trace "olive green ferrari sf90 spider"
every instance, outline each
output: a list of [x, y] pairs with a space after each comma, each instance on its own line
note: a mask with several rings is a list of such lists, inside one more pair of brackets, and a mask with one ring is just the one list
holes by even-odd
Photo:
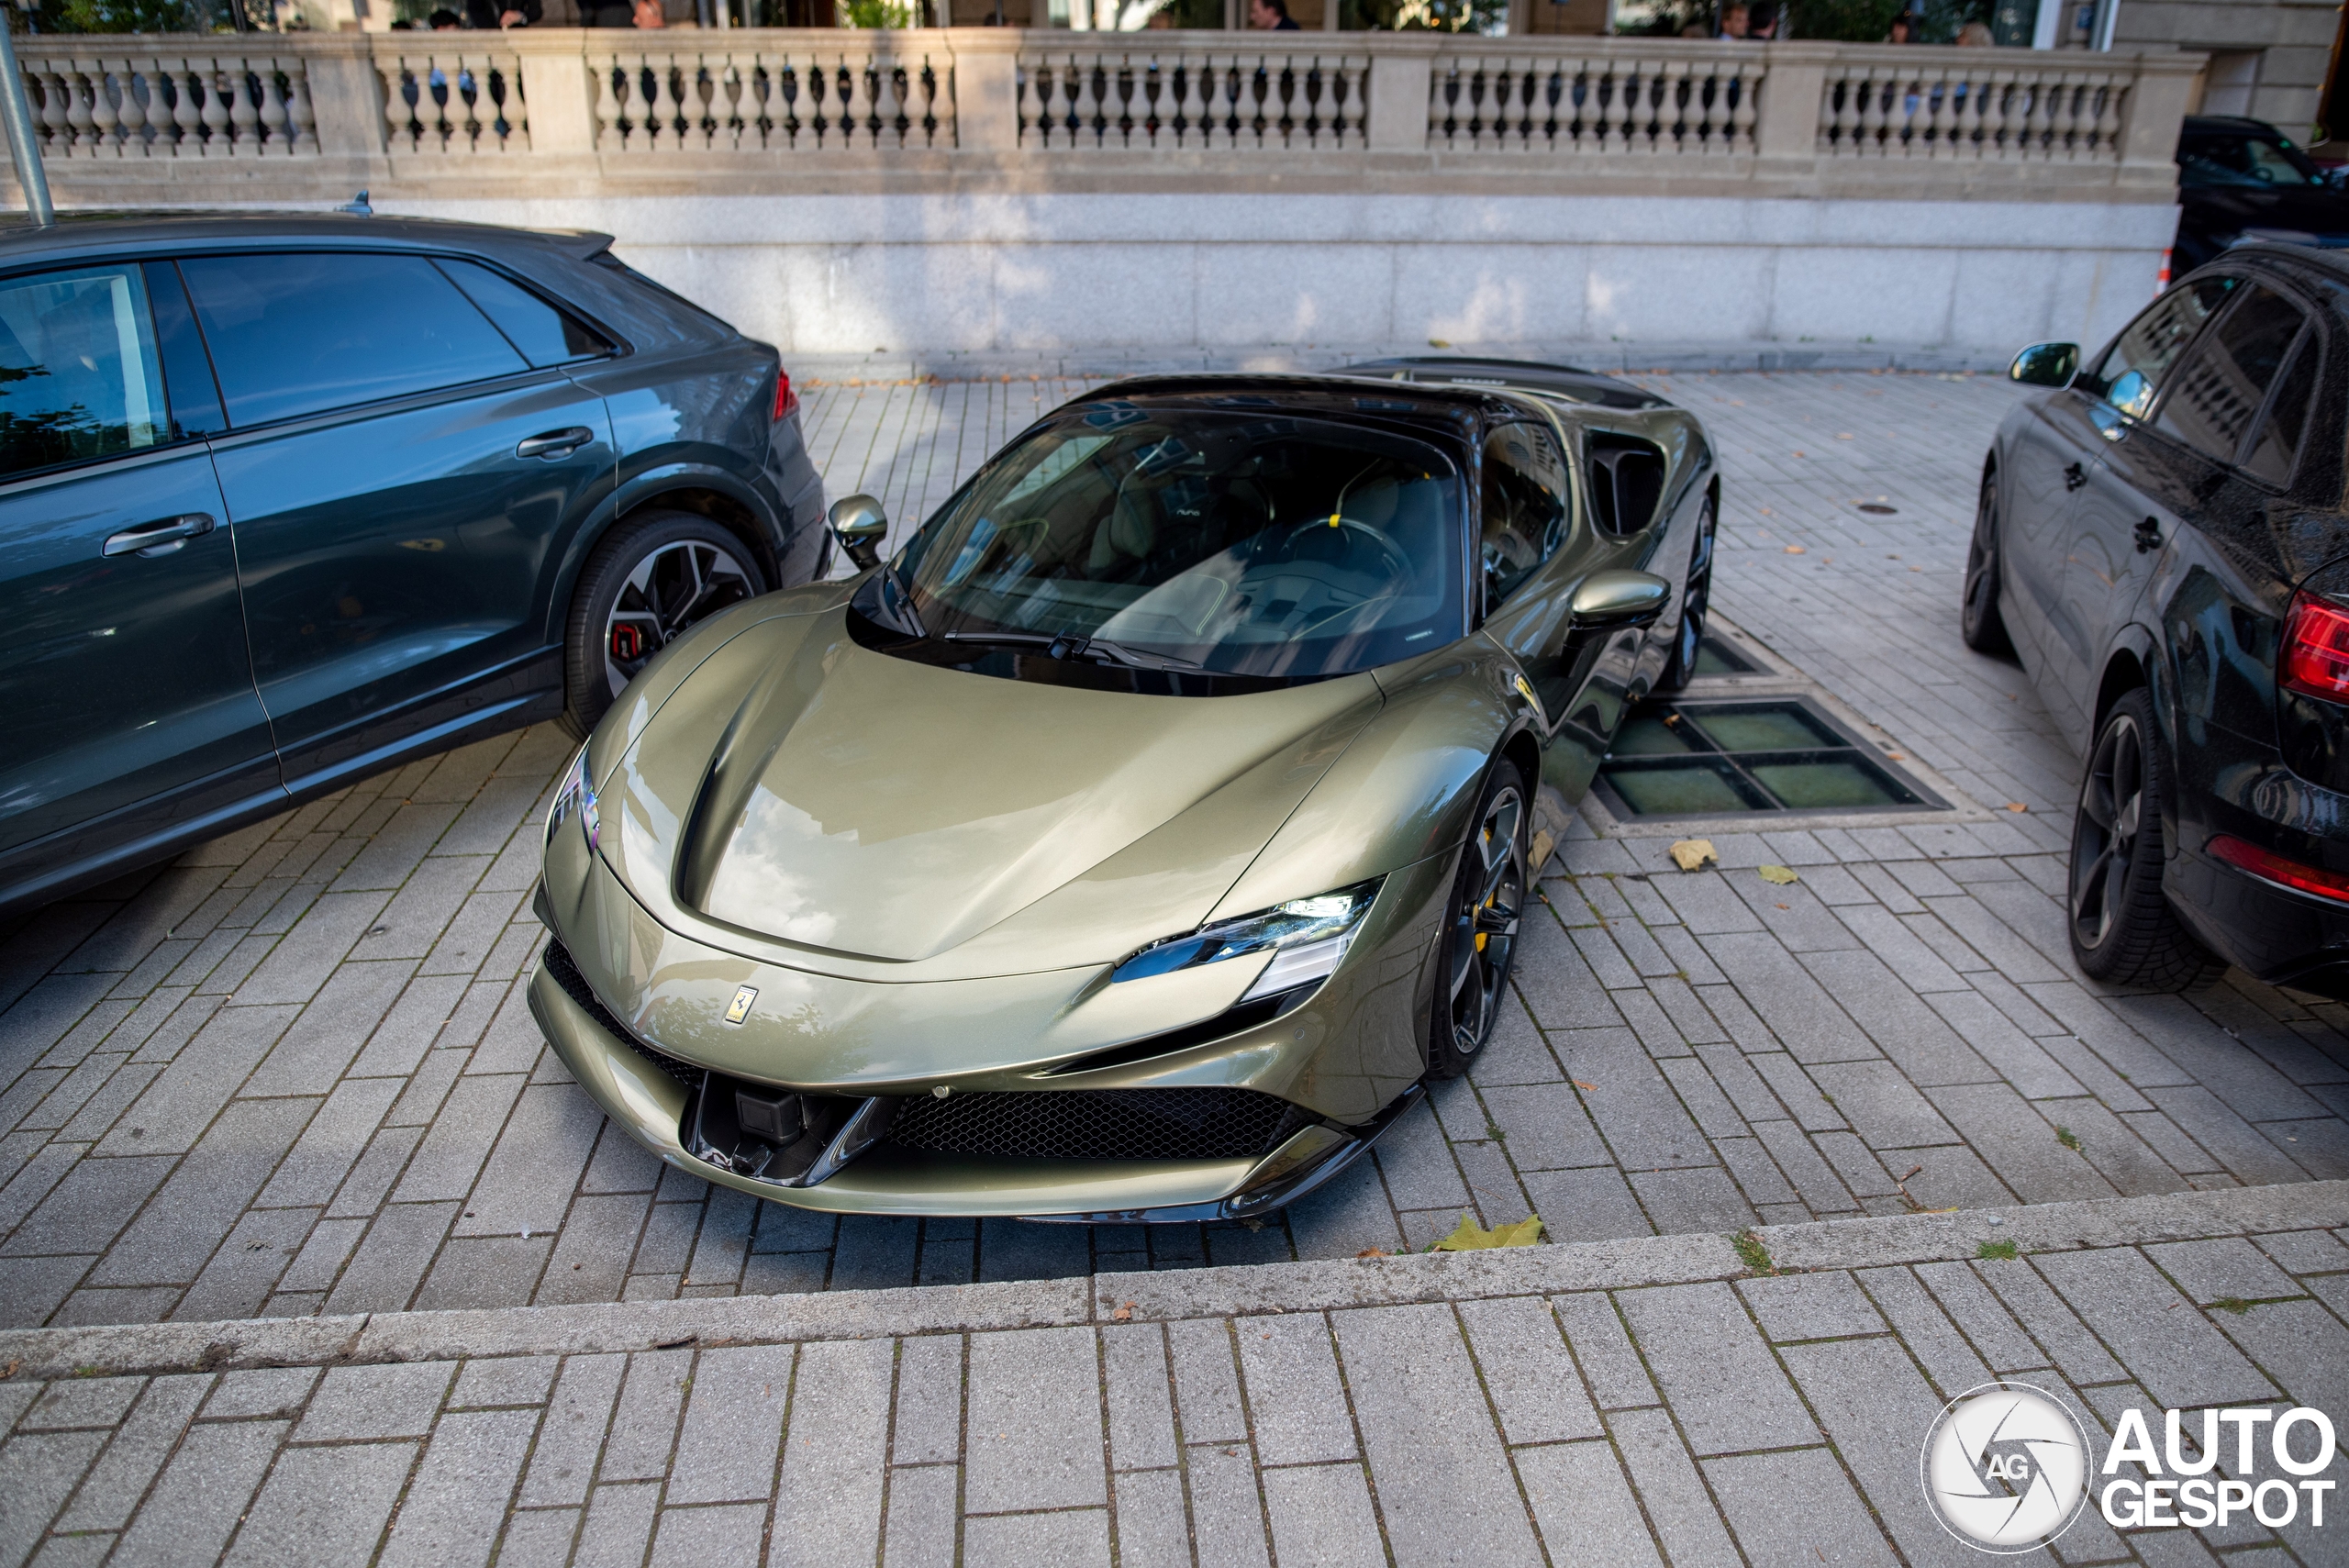
[[554, 935], [529, 990], [535, 1015], [580, 1084], [631, 1134], [680, 1168], [762, 1196], [836, 1212], [1136, 1220], [1244, 1217], [1285, 1205], [1341, 1171], [1435, 1078], [1462, 1073], [1492, 1033], [1533, 880], [1630, 703], [1689, 677], [1704, 621], [1719, 491], [1712, 455], [1696, 417], [1626, 384], [1556, 367], [1407, 360], [1323, 376], [1161, 376], [1108, 385], [1050, 414], [996, 455], [886, 559], [879, 506], [860, 495], [833, 508], [857, 576], [764, 595], [711, 617], [665, 649], [618, 699], [566, 775], [548, 817], [539, 914]]

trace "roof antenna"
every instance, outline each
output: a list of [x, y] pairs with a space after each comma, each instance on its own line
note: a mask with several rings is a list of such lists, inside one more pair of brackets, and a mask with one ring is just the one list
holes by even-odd
[[352, 201], [334, 209], [339, 212], [364, 217], [373, 217], [373, 210], [370, 205], [368, 192], [362, 189], [358, 192]]

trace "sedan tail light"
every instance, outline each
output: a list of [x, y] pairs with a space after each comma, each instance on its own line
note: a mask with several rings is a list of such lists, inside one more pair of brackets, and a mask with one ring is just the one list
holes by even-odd
[[787, 371], [778, 367], [777, 383], [772, 421], [779, 423], [799, 410], [800, 400]]
[[2338, 901], [2349, 902], [2349, 875], [2308, 866], [2232, 836], [2216, 834], [2207, 842], [2206, 851], [2213, 857], [2266, 881], [2294, 890]]
[[2285, 688], [2329, 702], [2349, 704], [2349, 610], [2325, 599], [2304, 595], [2297, 596], [2290, 609], [2278, 662], [2277, 679]]

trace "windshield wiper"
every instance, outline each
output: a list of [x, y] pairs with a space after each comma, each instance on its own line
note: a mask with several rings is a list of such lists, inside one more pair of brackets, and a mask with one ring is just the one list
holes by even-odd
[[975, 633], [952, 629], [942, 634], [945, 640], [977, 644], [1038, 648], [1057, 659], [1093, 659], [1105, 663], [1142, 670], [1202, 670], [1198, 662], [1131, 649], [1114, 641], [1071, 633], [1051, 636], [1031, 633], [995, 632]]

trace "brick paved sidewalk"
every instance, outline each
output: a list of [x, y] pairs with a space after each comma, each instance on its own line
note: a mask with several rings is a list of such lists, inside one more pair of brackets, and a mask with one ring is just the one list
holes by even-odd
[[[2349, 1048], [2343, 1008], [2233, 979], [2188, 998], [2105, 995], [2071, 969], [2055, 900], [2075, 762], [2010, 665], [1964, 651], [1953, 615], [1979, 456], [2012, 391], [1980, 378], [1714, 375], [1658, 382], [1709, 419], [1727, 471], [1720, 595], [1727, 613], [1981, 804], [2028, 806], [1987, 823], [1715, 836], [1727, 869], [1682, 876], [1651, 840], [1571, 842], [1528, 935], [1514, 1009], [1487, 1057], [1334, 1188], [1262, 1227], [1081, 1228], [810, 1217], [666, 1171], [608, 1127], [542, 1048], [517, 984], [542, 935], [526, 909], [545, 787], [569, 747], [545, 728], [426, 761], [17, 924], [0, 954], [0, 1324], [124, 1322], [598, 1301], [1013, 1279], [1322, 1257], [1424, 1244], [1470, 1209], [1490, 1225], [1537, 1212], [1566, 1240], [1724, 1229], [1759, 1222], [2349, 1176]], [[918, 518], [1014, 428], [1077, 389], [1074, 384], [996, 383], [812, 388], [808, 430], [833, 494], [871, 487], [901, 520]], [[1798, 868], [1798, 884], [1765, 884], [1750, 868], [1765, 860]]]
[[[1978, 1563], [1925, 1510], [1917, 1454], [1943, 1402], [1998, 1375], [2068, 1398], [2104, 1444], [2122, 1409], [2227, 1406], [2349, 1407], [2348, 1183], [2179, 1196], [1771, 1229], [1752, 1237], [1787, 1273], [1755, 1276], [1720, 1235], [1494, 1252], [1098, 1277], [1095, 1281], [613, 1307], [0, 1334], [0, 1562], [227, 1563], [377, 1564], [749, 1563], [1164, 1564], [1647, 1564]], [[2056, 1545], [2063, 1563], [2336, 1563], [2349, 1560], [2337, 1493], [2328, 1524], [2115, 1532], [2091, 1508]]]

